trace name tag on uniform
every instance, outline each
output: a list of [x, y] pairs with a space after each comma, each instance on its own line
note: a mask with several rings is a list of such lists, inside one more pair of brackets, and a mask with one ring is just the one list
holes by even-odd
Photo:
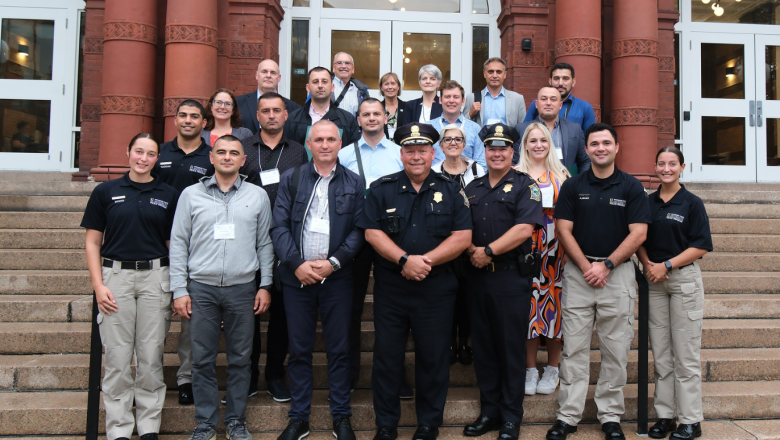
[[159, 164], [161, 168], [170, 168], [172, 164], [172, 162], [160, 162]]
[[278, 184], [280, 181], [280, 175], [278, 169], [274, 168], [269, 170], [262, 171], [259, 173], [262, 186], [266, 186], [274, 184]]
[[484, 125], [493, 125], [499, 123], [501, 123], [501, 120], [499, 119], [491, 118], [489, 119], [488, 119], [486, 124]]
[[229, 240], [235, 239], [235, 231], [234, 224], [214, 224], [214, 240]]
[[556, 147], [556, 149], [557, 155], [560, 161], [562, 161], [564, 160], [562, 148]]
[[552, 186], [544, 187], [540, 188], [541, 189], [542, 199], [543, 208], [554, 208], [554, 190]]
[[324, 234], [330, 234], [329, 220], [318, 218], [314, 218], [311, 224], [311, 228], [312, 232]]

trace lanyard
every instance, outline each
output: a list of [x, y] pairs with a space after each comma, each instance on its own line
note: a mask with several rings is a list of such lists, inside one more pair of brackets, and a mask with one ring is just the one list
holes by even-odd
[[[321, 185], [323, 179], [320, 179], [320, 184], [319, 182], [317, 187], [318, 207], [318, 211], [317, 216], [321, 219], [323, 219], [328, 207], [329, 203], [329, 199], [325, 193], [324, 186], [325, 185]], [[325, 201], [323, 205], [322, 201], [324, 196]]]
[[[277, 169], [281, 158], [281, 156], [285, 147], [285, 145], [283, 145], [281, 149], [277, 158], [276, 164], [274, 168], [270, 168], [273, 169]], [[263, 170], [261, 154], [259, 152], [258, 156], [259, 156], [258, 160], [260, 169], [260, 172], [263, 172]], [[273, 154], [276, 150], [272, 150], [272, 154], [269, 158], [269, 163], [272, 159]]]

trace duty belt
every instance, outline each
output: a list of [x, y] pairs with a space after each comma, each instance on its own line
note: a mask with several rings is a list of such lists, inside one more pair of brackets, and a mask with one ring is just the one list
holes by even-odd
[[517, 270], [519, 267], [516, 261], [507, 261], [505, 262], [491, 262], [486, 265], [483, 269], [489, 272], [493, 272], [505, 270]]
[[[153, 260], [127, 261], [121, 261], [121, 270], [150, 270], [154, 268], [154, 262], [158, 260]], [[165, 267], [169, 266], [169, 257], [163, 257], [159, 259], [159, 267]], [[104, 259], [102, 263], [103, 267], [112, 268], [114, 264], [114, 260]]]

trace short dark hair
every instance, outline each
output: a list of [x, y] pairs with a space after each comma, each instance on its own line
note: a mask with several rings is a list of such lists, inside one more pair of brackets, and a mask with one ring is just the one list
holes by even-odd
[[330, 78], [334, 77], [330, 70], [326, 68], [321, 66], [317, 66], [309, 70], [308, 74], [307, 75], [307, 84], [310, 80], [311, 74], [317, 72], [327, 72]]
[[550, 78], [552, 78], [554, 70], [569, 70], [571, 74], [572, 78], [575, 78], [575, 72], [573, 66], [570, 64], [560, 62], [562, 63], [557, 63], [553, 66], [552, 67], [550, 71]]
[[259, 97], [258, 102], [258, 109], [259, 107], [260, 101], [267, 100], [275, 99], [279, 99], [282, 101], [283, 107], [286, 111], [286, 103], [281, 95], [276, 92], [266, 92]]
[[213, 146], [212, 150], [215, 150], [217, 147], [217, 145], [220, 141], [237, 142], [241, 145], [241, 151], [244, 152], [243, 145], [240, 139], [232, 135], [223, 135], [216, 140]]
[[210, 131], [215, 127], [215, 119], [213, 115], [212, 108], [213, 103], [219, 93], [224, 93], [229, 95], [233, 105], [231, 114], [230, 123], [232, 128], [237, 128], [242, 126], [241, 121], [241, 116], [237, 105], [237, 101], [232, 91], [226, 88], [221, 88], [216, 90], [208, 100], [208, 106], [206, 109], [205, 118], [207, 123], [203, 130]]
[[680, 149], [675, 146], [666, 146], [668, 147], [664, 147], [657, 152], [655, 160], [657, 164], [660, 154], [665, 153], [671, 153], [675, 154], [678, 158], [680, 163], [685, 163], [685, 160], [683, 154]]
[[18, 130], [24, 129], [23, 128], [30, 125], [30, 123], [26, 121], [22, 121], [16, 124], [17, 131]]
[[384, 106], [382, 102], [375, 98], [371, 97], [365, 99], [359, 104], [358, 109], [358, 116], [359, 114], [361, 109], [364, 104], [369, 103], [367, 104], [377, 103]]
[[206, 114], [205, 108], [204, 107], [199, 101], [192, 99], [186, 99], [179, 104], [177, 108], [177, 114], [181, 108], [185, 106], [188, 106], [198, 108], [201, 114], [201, 116], [205, 118]]
[[442, 95], [444, 90], [456, 89], [456, 88], [460, 89], [463, 98], [464, 96], [465, 98], [465, 91], [464, 89], [457, 81], [453, 80], [449, 80], [445, 82], [444, 82], [440, 88]]
[[502, 64], [503, 65], [505, 70], [509, 68], [508, 67], [507, 63], [503, 58], [499, 57], [489, 57], [483, 64], [483, 71], [487, 69], [487, 65], [494, 62], [498, 62]]
[[613, 139], [616, 144], [618, 143], [617, 134], [614, 128], [608, 124], [602, 123], [597, 122], [589, 126], [585, 133], [586, 139], [586, 145], [589, 140], [589, 136], [594, 133], [604, 131], [608, 131], [612, 135]]
[[153, 136], [152, 134], [146, 133], [139, 133], [132, 138], [128, 146], [128, 152], [129, 152], [138, 139], [148, 139], [154, 142], [157, 147], [158, 154], [159, 152], [159, 144]]

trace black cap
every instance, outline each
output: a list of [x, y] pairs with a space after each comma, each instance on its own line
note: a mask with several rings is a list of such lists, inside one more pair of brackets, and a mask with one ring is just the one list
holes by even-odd
[[435, 144], [440, 138], [438, 131], [431, 125], [422, 123], [411, 123], [397, 128], [394, 134], [393, 139], [395, 143], [403, 147], [403, 146]]
[[517, 131], [513, 128], [504, 124], [498, 123], [489, 127], [484, 139], [483, 140], [485, 147], [493, 146], [494, 147], [506, 147], [504, 146], [512, 147], [513, 145], [519, 138]]

